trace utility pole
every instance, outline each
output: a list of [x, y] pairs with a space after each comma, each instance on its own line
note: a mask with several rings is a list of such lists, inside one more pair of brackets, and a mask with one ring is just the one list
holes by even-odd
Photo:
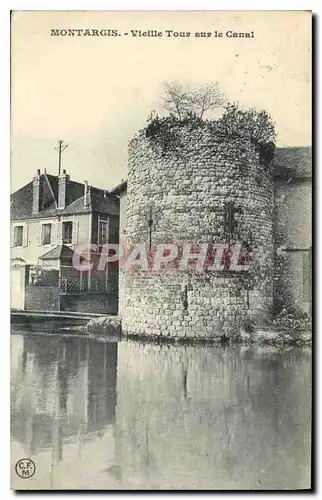
[[58, 144], [54, 149], [57, 151], [58, 151], [58, 175], [61, 175], [61, 157], [63, 152], [67, 149], [68, 145], [69, 144], [64, 144], [64, 141], [59, 139]]

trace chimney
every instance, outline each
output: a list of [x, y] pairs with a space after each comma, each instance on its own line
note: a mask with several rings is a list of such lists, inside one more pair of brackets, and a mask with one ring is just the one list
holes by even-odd
[[88, 186], [88, 181], [84, 181], [84, 206], [85, 208], [89, 206], [91, 201], [90, 188], [89, 184]]
[[42, 208], [43, 188], [43, 179], [40, 172], [40, 169], [37, 170], [37, 174], [33, 179], [33, 201], [32, 214], [36, 214], [40, 212]]
[[61, 173], [58, 177], [59, 180], [58, 185], [58, 209], [62, 209], [66, 207], [67, 189], [67, 182], [69, 181], [70, 177], [70, 176], [66, 174], [66, 170], [63, 170], [62, 175]]

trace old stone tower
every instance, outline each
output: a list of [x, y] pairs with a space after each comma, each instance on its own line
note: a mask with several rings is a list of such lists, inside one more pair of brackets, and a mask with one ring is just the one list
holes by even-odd
[[239, 328], [248, 325], [254, 320], [263, 320], [270, 316], [273, 298], [273, 210], [274, 196], [273, 181], [269, 166], [263, 159], [259, 145], [250, 139], [215, 133], [207, 127], [194, 127], [188, 122], [169, 128], [168, 135], [154, 130], [142, 130], [130, 143], [129, 154], [126, 243], [128, 248], [138, 244], [145, 244], [148, 251], [161, 243], [180, 246], [189, 243], [199, 246], [206, 243], [230, 245], [242, 243], [247, 249], [250, 260], [249, 269], [244, 271], [197, 269], [195, 265], [188, 269], [182, 269], [174, 264], [158, 271], [146, 271], [140, 267], [123, 270], [123, 282], [120, 299], [123, 334], [171, 337], [208, 338], [224, 335], [234, 335]]

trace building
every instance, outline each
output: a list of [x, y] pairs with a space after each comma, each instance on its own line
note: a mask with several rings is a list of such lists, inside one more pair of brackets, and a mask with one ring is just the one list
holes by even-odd
[[[112, 190], [111, 189], [111, 194], [115, 195], [119, 200], [119, 240], [120, 246], [126, 246], [126, 236], [127, 214], [127, 181], [123, 181]], [[124, 291], [125, 283], [123, 273], [119, 272], [118, 300], [118, 311], [121, 316], [122, 314], [122, 307], [123, 301], [122, 297], [124, 296], [125, 290]]]
[[[95, 264], [99, 258], [103, 244], [117, 243], [119, 227], [119, 202], [117, 197], [104, 190], [89, 186], [87, 182], [81, 183], [72, 180], [65, 170], [58, 177], [39, 170], [31, 182], [12, 194], [11, 199], [11, 260], [12, 308], [48, 310], [57, 309], [101, 312], [114, 311], [117, 306], [117, 267], [107, 266], [98, 273]], [[73, 264], [75, 262], [88, 263], [88, 271], [77, 270]]]
[[[121, 316], [126, 315], [124, 298], [128, 292], [123, 272], [118, 277], [118, 266], [110, 264], [97, 274], [95, 266], [91, 270], [77, 273], [72, 264], [75, 253], [92, 263], [97, 262], [103, 244], [109, 242], [127, 245], [130, 234], [128, 230], [129, 217], [146, 217], [146, 213], [138, 214], [128, 206], [128, 181], [123, 181], [111, 191], [94, 188], [85, 183], [73, 182], [64, 170], [60, 177], [38, 171], [32, 182], [13, 193], [11, 201], [11, 273], [12, 307], [20, 309], [58, 309], [107, 313], [119, 311]], [[284, 307], [290, 307], [311, 314], [312, 292], [312, 152], [310, 147], [276, 148], [272, 166], [273, 178], [273, 208], [271, 228], [274, 252], [272, 264], [273, 302], [275, 313]], [[139, 196], [144, 205], [151, 194], [151, 183], [142, 183], [143, 192]], [[143, 242], [148, 240], [148, 227], [145, 223], [145, 233], [139, 236]], [[89, 254], [84, 251], [91, 243], [94, 247]], [[159, 222], [154, 228], [153, 238], [157, 236]], [[140, 302], [139, 310], [141, 310], [142, 293], [137, 296]], [[253, 298], [247, 292], [248, 303]], [[180, 183], [180, 179], [174, 178], [174, 183]], [[163, 189], [169, 188], [169, 182]], [[177, 224], [177, 215], [173, 221]]]
[[277, 307], [289, 306], [300, 309], [307, 313], [311, 314], [312, 300], [312, 152], [311, 147], [290, 147], [288, 148], [277, 148], [274, 159], [275, 209], [274, 237], [275, 243], [275, 267], [276, 277], [275, 300]]

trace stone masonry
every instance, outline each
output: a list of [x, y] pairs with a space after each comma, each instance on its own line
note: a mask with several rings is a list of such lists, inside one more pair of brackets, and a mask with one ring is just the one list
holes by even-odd
[[[153, 248], [159, 243], [181, 245], [190, 243], [198, 246], [204, 243], [233, 245], [237, 242], [247, 244], [251, 257], [249, 270], [244, 272], [199, 270], [194, 267], [182, 270], [170, 265], [157, 271], [146, 271], [138, 266], [123, 270], [124, 287], [120, 296], [123, 334], [170, 337], [207, 338], [233, 335], [237, 330], [253, 321], [262, 321], [271, 316], [273, 297], [273, 217], [274, 193], [272, 173], [269, 166], [262, 160], [257, 146], [249, 140], [236, 137], [220, 136], [207, 129], [187, 126], [177, 127], [174, 143], [164, 147], [142, 131], [130, 142], [128, 179], [126, 245], [145, 244], [148, 249], [150, 240]], [[226, 207], [229, 202], [235, 204], [234, 233], [228, 233], [226, 223]]]

